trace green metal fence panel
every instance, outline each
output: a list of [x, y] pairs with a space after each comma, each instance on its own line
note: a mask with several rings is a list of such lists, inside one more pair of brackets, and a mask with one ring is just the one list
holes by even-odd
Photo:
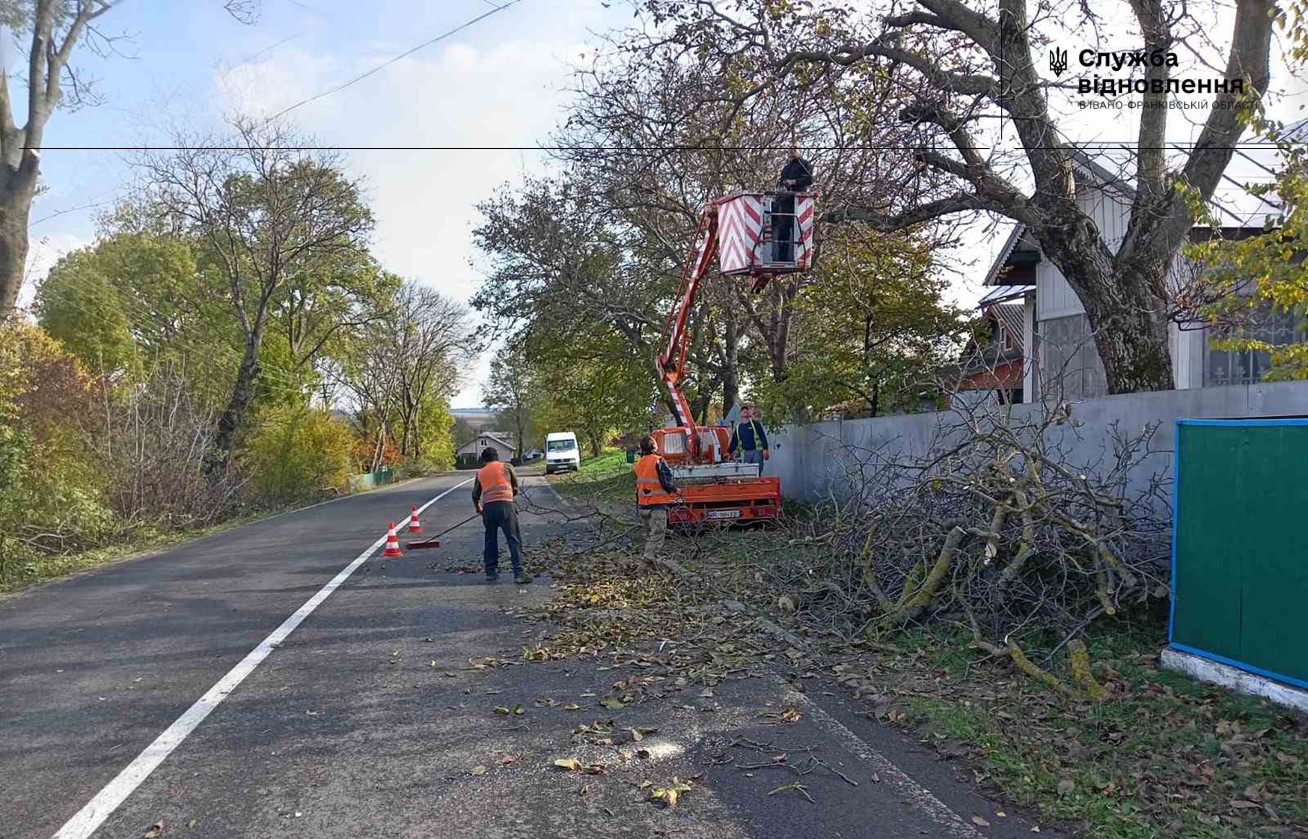
[[383, 467], [377, 471], [352, 475], [349, 479], [349, 484], [351, 491], [360, 491], [388, 484], [394, 482], [394, 472], [388, 467]]
[[1308, 552], [1303, 549], [1308, 526], [1308, 419], [1270, 419], [1266, 420], [1178, 420], [1176, 432], [1171, 641], [1172, 647], [1292, 684], [1308, 687]]

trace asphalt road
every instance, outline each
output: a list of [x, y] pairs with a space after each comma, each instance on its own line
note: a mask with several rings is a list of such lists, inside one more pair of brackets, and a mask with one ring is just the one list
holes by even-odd
[[[723, 683], [708, 697], [606, 710], [595, 703], [621, 674], [579, 661], [523, 663], [521, 653], [548, 630], [514, 614], [551, 596], [548, 578], [526, 587], [481, 580], [479, 527], [474, 523], [443, 537], [443, 547], [388, 561], [369, 551], [386, 524], [468, 478], [457, 473], [354, 497], [194, 540], [176, 548], [0, 599], [0, 838], [47, 839], [56, 835], [140, 838], [162, 821], [164, 837], [703, 837], [1029, 837], [1032, 824], [979, 796], [953, 769], [863, 716], [835, 690], [814, 681], [801, 694], [780, 679], [754, 678]], [[640, 743], [649, 755], [623, 761], [612, 746], [585, 745], [572, 734], [577, 725], [610, 717], [618, 728], [657, 728]], [[819, 755], [829, 767], [801, 777], [771, 768], [741, 769], [769, 755], [731, 745], [743, 742]], [[246, 678], [205, 706], [208, 716], [169, 741], [172, 751], [151, 763], [158, 739], [236, 669]], [[472, 512], [467, 487], [460, 485], [422, 515], [429, 534], [456, 523]], [[675, 777], [697, 779], [676, 810], [653, 807], [642, 784], [664, 785]], [[545, 512], [522, 517], [527, 548], [567, 527]], [[250, 655], [313, 597], [317, 607], [250, 667]], [[604, 775], [589, 776], [552, 767], [559, 756], [607, 764]], [[784, 729], [763, 723], [763, 713], [800, 707], [803, 720]], [[558, 506], [547, 487], [530, 487], [536, 508]], [[358, 558], [357, 569], [324, 599], [323, 588]], [[88, 822], [85, 809], [92, 800], [111, 802]], [[776, 788], [799, 781], [808, 794]], [[149, 767], [124, 780], [124, 769]], [[519, 704], [523, 713], [495, 714]]]

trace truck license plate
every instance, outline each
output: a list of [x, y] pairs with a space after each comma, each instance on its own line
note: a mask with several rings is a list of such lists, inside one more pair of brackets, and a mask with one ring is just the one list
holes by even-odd
[[706, 513], [706, 518], [711, 520], [730, 519], [735, 519], [740, 517], [740, 510], [713, 510]]

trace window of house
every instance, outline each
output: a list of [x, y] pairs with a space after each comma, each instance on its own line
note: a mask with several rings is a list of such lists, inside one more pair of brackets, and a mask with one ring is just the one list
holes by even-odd
[[[1213, 343], [1230, 336], [1232, 332], [1225, 330], [1210, 330], [1207, 339], [1204, 369], [1204, 386], [1245, 385], [1260, 382], [1271, 367], [1270, 354], [1264, 351], [1219, 349]], [[1294, 312], [1274, 310], [1270, 305], [1264, 305], [1254, 316], [1254, 323], [1240, 331], [1240, 335], [1278, 345], [1304, 340], [1303, 319]]]
[[1107, 394], [1106, 375], [1091, 333], [1087, 317], [1082, 314], [1041, 321], [1039, 325], [1039, 390], [1041, 394], [1057, 394], [1064, 399], [1082, 399], [1099, 397]]

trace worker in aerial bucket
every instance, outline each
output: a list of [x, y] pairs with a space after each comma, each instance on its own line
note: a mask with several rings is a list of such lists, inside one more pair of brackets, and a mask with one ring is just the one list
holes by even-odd
[[506, 537], [515, 584], [529, 584], [533, 582], [532, 577], [524, 571], [521, 559], [521, 540], [514, 499], [521, 491], [519, 480], [511, 465], [500, 461], [496, 448], [486, 447], [481, 454], [482, 466], [473, 481], [472, 498], [476, 512], [481, 515], [485, 529], [484, 550], [484, 569], [487, 582], [498, 581], [498, 534], [501, 529]]
[[800, 150], [797, 144], [792, 143], [789, 159], [779, 175], [778, 192], [802, 192], [810, 188], [814, 182], [811, 164], [801, 156]]
[[656, 452], [653, 439], [649, 436], [644, 436], [639, 443], [640, 455], [633, 468], [636, 478], [637, 502], [644, 535], [643, 561], [647, 564], [654, 564], [663, 546], [666, 536], [669, 506], [679, 499], [679, 491], [673, 480], [671, 471], [664, 459]]
[[794, 194], [808, 190], [814, 183], [812, 165], [801, 156], [797, 143], [792, 142], [789, 158], [779, 176], [776, 196], [773, 206], [773, 234], [774, 262], [794, 262], [796, 258], [794, 237], [795, 210], [796, 204]]

